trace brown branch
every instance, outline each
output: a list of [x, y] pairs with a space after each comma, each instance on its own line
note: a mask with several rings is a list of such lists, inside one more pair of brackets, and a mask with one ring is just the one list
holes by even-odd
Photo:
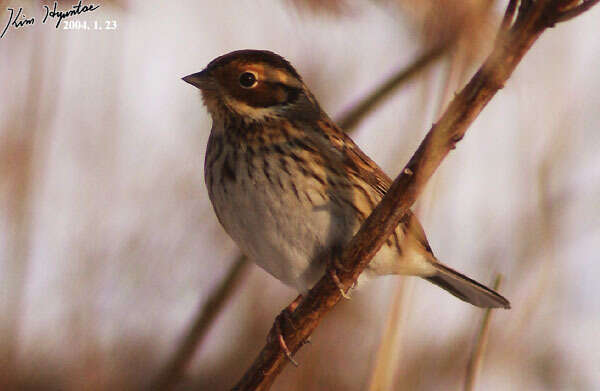
[[[467, 366], [466, 376], [464, 388], [465, 391], [472, 391], [474, 388], [475, 382], [480, 369], [488, 339], [492, 310], [492, 308], [488, 308], [485, 312], [476, 340], [474, 348]], [[502, 275], [498, 274], [494, 282], [493, 289], [498, 292], [502, 281]]]
[[[363, 224], [358, 232], [342, 252], [339, 262], [350, 271], [338, 270], [339, 281], [345, 289], [349, 289], [391, 233], [424, 188], [426, 183], [450, 151], [464, 135], [468, 127], [496, 93], [504, 84], [531, 46], [545, 29], [554, 23], [547, 15], [560, 15], [556, 8], [556, 3], [539, 0], [520, 7], [516, 22], [496, 43], [492, 52], [464, 89], [456, 96], [438, 122], [431, 129], [403, 171], [395, 180], [386, 195]], [[329, 312], [341, 298], [341, 292], [326, 274], [308, 293], [305, 299], [291, 315], [293, 328], [283, 321], [282, 331], [288, 348], [295, 354], [318, 325], [325, 314]], [[268, 390], [288, 361], [278, 342], [274, 339], [268, 341], [252, 365], [234, 388], [234, 390]]]
[[[204, 338], [205, 334], [227, 300], [233, 293], [237, 287], [243, 270], [249, 262], [247, 258], [240, 254], [233, 263], [226, 277], [218, 285], [205, 305], [201, 307], [194, 317], [192, 325], [190, 329], [178, 345], [176, 350], [151, 384], [151, 389], [160, 390], [169, 390], [173, 388], [181, 377], [185, 369]], [[398, 71], [380, 85], [374, 87], [372, 91], [365, 97], [359, 100], [357, 104], [341, 115], [337, 121], [347, 132], [351, 132], [360, 122], [366, 116], [386, 98], [392, 92], [417, 75], [429, 65], [439, 58], [452, 47], [453, 42], [449, 41], [425, 53], [405, 68]]]

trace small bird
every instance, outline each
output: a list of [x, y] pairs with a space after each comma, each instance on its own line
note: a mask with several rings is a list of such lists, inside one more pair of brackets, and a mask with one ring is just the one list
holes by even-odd
[[[325, 113], [298, 73], [286, 59], [272, 52], [261, 50], [239, 50], [220, 56], [209, 63], [203, 71], [182, 78], [201, 90], [204, 103], [213, 120], [205, 158], [205, 181], [216, 216], [225, 230], [247, 256], [276, 278], [304, 294], [326, 273], [328, 260], [347, 244], [387, 191], [392, 181]], [[419, 276], [439, 286], [460, 299], [479, 307], [495, 307], [510, 308], [509, 301], [494, 291], [440, 263], [435, 257], [419, 222], [410, 209], [359, 278], [359, 285], [365, 280], [375, 276], [393, 274]]]

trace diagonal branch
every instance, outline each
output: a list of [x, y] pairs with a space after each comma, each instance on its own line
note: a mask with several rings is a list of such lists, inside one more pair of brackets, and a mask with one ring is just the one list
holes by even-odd
[[[517, 20], [510, 29], [502, 33], [502, 39], [497, 40], [492, 52], [478, 71], [451, 103], [438, 122], [431, 129], [403, 171], [395, 180], [385, 196], [342, 252], [340, 263], [350, 271], [338, 270], [338, 275], [341, 285], [346, 289], [350, 288], [423, 190], [427, 182], [456, 143], [463, 137], [468, 127], [496, 93], [505, 83], [525, 54], [545, 29], [557, 22], [548, 16], [553, 14], [557, 20], [562, 14], [556, 1], [523, 1], [517, 13]], [[297, 352], [318, 325], [323, 317], [337, 304], [341, 297], [340, 290], [327, 274], [309, 291], [306, 297], [290, 317], [294, 325], [293, 329], [284, 322], [283, 333], [287, 346], [293, 353]], [[273, 339], [266, 344], [252, 365], [233, 390], [268, 390], [288, 361], [277, 340]]]

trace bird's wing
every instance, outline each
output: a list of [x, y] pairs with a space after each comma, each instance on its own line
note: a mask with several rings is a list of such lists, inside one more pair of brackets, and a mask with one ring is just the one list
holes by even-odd
[[[332, 122], [323, 121], [322, 126], [326, 127], [329, 131], [330, 141], [334, 148], [342, 154], [342, 163], [345, 169], [364, 180], [368, 186], [380, 196], [378, 201], [385, 195], [392, 183], [391, 178], [370, 158], [353, 141], [350, 137], [341, 130]], [[409, 208], [401, 222], [407, 229], [422, 245], [427, 252], [433, 253], [420, 223]]]

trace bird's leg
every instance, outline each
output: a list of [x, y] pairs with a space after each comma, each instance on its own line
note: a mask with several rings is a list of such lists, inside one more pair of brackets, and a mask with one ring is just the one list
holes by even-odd
[[331, 250], [330, 254], [327, 267], [327, 272], [333, 282], [338, 288], [341, 294], [346, 300], [351, 298], [347, 290], [346, 291], [337, 274], [337, 270], [341, 270], [347, 272], [351, 270], [343, 265], [339, 260], [340, 248], [335, 247]]
[[297, 366], [299, 365], [293, 358], [292, 354], [287, 345], [284, 337], [282, 331], [282, 322], [286, 320], [292, 329], [297, 330], [292, 320], [291, 316], [302, 300], [303, 296], [300, 294], [297, 298], [292, 301], [288, 306], [284, 308], [276, 318], [273, 327], [269, 333], [268, 340], [270, 341], [276, 338], [283, 352], [293, 365]]

